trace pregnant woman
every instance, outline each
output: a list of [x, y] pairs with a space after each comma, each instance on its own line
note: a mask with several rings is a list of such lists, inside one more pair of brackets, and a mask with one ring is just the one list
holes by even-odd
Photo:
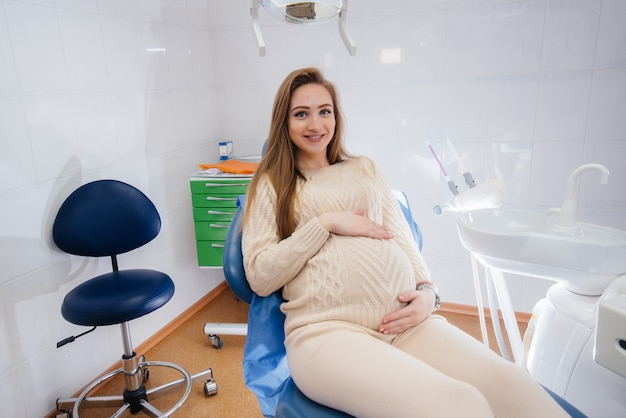
[[249, 189], [244, 217], [242, 245], [246, 275], [253, 290], [263, 297], [281, 289], [285, 302], [281, 307], [286, 316], [285, 325], [287, 360], [294, 381], [307, 396], [320, 403], [358, 417], [567, 417], [565, 413], [551, 397], [519, 367], [505, 360], [433, 312], [439, 307], [439, 296], [397, 200], [374, 162], [367, 157], [350, 155], [343, 146], [344, 123], [336, 88], [316, 68], [305, 68], [291, 72], [280, 86], [275, 99], [266, 151]]

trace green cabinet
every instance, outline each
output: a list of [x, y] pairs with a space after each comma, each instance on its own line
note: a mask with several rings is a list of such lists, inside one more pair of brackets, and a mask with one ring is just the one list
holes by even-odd
[[198, 262], [200, 267], [215, 267], [222, 266], [222, 262], [224, 242], [232, 219], [237, 209], [237, 198], [246, 193], [252, 176], [219, 175], [211, 176], [196, 175], [191, 177], [190, 183]]

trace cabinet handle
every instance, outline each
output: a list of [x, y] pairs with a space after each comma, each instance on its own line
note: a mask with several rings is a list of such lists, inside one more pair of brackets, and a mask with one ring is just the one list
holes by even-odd
[[229, 227], [229, 225], [210, 224], [209, 223], [209, 228], [223, 228], [221, 229], [225, 228], [228, 229]]
[[211, 201], [235, 201], [238, 199], [236, 198], [227, 198], [211, 196], [207, 196], [206, 199], [206, 200]]
[[212, 243], [211, 246], [213, 248], [224, 248], [224, 244], [220, 244]]
[[250, 184], [246, 183], [240, 183], [242, 184], [236, 183], [205, 183], [205, 187], [225, 187], [238, 186], [242, 186], [246, 187]]
[[216, 215], [234, 215], [235, 213], [236, 212], [225, 211], [207, 210], [207, 214]]

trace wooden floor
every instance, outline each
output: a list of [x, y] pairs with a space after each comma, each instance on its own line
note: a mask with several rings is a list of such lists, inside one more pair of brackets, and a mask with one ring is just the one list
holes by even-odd
[[[247, 389], [243, 380], [242, 365], [244, 337], [221, 335], [224, 345], [222, 349], [214, 349], [203, 332], [204, 322], [246, 322], [248, 305], [238, 300], [230, 290], [227, 288], [189, 319], [144, 354], [147, 361], [167, 361], [184, 367], [191, 375], [211, 367], [218, 389], [218, 394], [209, 397], [205, 396], [203, 382], [207, 379], [196, 381], [186, 402], [171, 416], [175, 417], [228, 418], [261, 418], [262, 414], [255, 396]], [[477, 339], [481, 339], [480, 324], [477, 316], [440, 311], [450, 322], [464, 330]], [[153, 387], [170, 379], [179, 377], [174, 370], [151, 367], [147, 387]], [[109, 394], [119, 394], [123, 390], [124, 384], [122, 376], [118, 376], [98, 390], [98, 395]], [[177, 389], [160, 398], [151, 401], [164, 411], [177, 401], [182, 391]], [[99, 418], [110, 417], [116, 409], [81, 408], [80, 417], [85, 418]], [[489, 325], [490, 345], [497, 352], [495, 339]], [[135, 415], [124, 415], [140, 417], [149, 416], [143, 412]], [[524, 332], [526, 324], [520, 323], [521, 332]]]

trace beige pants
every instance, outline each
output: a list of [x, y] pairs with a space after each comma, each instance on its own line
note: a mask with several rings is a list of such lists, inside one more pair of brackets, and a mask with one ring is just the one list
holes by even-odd
[[552, 398], [520, 367], [503, 359], [474, 338], [452, 325], [439, 315], [433, 315], [418, 326], [398, 335], [384, 335], [370, 329], [342, 321], [329, 321], [297, 328], [285, 340], [289, 366], [294, 380], [300, 389], [313, 400], [358, 417], [406, 417], [467, 418], [476, 417], [531, 418], [568, 416]]

